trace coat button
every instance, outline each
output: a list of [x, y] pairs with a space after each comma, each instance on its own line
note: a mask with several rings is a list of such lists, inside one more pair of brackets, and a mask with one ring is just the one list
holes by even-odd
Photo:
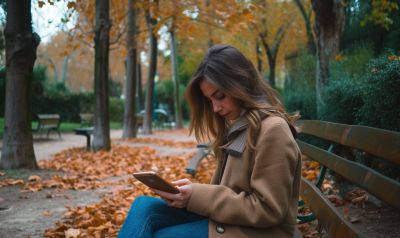
[[217, 225], [216, 227], [216, 231], [221, 234], [225, 232], [225, 228], [221, 225]]

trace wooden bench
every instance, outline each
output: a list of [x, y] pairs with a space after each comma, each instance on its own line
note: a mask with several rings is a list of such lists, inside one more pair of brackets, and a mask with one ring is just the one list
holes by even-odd
[[92, 127], [94, 123], [94, 114], [92, 113], [81, 113], [79, 114], [80, 120], [80, 126], [81, 128], [86, 126], [87, 127]]
[[43, 131], [47, 130], [47, 134], [46, 138], [48, 138], [49, 134], [51, 131], [55, 131], [58, 133], [59, 137], [60, 138], [61, 138], [61, 134], [59, 129], [60, 125], [60, 115], [56, 114], [37, 114], [38, 125], [37, 126], [33, 131], [39, 133], [41, 139]]
[[364, 237], [368, 236], [349, 221], [340, 209], [330, 202], [326, 196], [321, 192], [320, 188], [327, 172], [333, 172], [343, 178], [347, 181], [363, 189], [388, 205], [396, 209], [400, 209], [400, 183], [397, 181], [382, 174], [371, 168], [333, 153], [339, 147], [347, 150], [362, 156], [369, 155], [379, 157], [378, 160], [387, 161], [384, 163], [390, 163], [394, 166], [400, 166], [400, 133], [386, 130], [363, 126], [342, 124], [320, 121], [298, 121], [297, 125], [300, 135], [308, 135], [324, 139], [325, 143], [329, 141], [330, 145], [328, 150], [308, 143], [301, 139], [296, 140], [302, 152], [307, 158], [317, 162], [322, 166], [319, 178], [315, 184], [302, 177], [300, 193], [301, 197], [317, 219], [320, 226], [327, 232], [330, 237]]

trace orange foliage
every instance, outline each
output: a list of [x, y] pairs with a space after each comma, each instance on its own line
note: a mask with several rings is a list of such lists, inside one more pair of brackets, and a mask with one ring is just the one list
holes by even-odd
[[[61, 187], [65, 188], [82, 189], [95, 188], [90, 186], [90, 181], [95, 182], [100, 186], [113, 186], [117, 185], [112, 195], [104, 197], [99, 203], [82, 207], [67, 207], [68, 210], [62, 222], [58, 222], [54, 228], [50, 228], [46, 230], [45, 237], [63, 237], [72, 232], [80, 237], [115, 237], [124, 221], [130, 206], [136, 196], [141, 195], [154, 195], [147, 187], [130, 176], [126, 179], [115, 182], [105, 182], [100, 180], [108, 177], [124, 175], [130, 175], [133, 171], [156, 170], [164, 178], [171, 181], [180, 178], [190, 178], [193, 182], [209, 183], [212, 171], [215, 169], [214, 159], [210, 156], [201, 162], [197, 175], [193, 178], [189, 175], [185, 173], [184, 168], [193, 154], [192, 153], [179, 156], [171, 156], [163, 157], [157, 156], [153, 149], [146, 147], [136, 148], [113, 145], [112, 150], [108, 152], [103, 151], [97, 152], [88, 152], [82, 149], [70, 149], [57, 154], [53, 160], [41, 162], [40, 165], [43, 168], [67, 171], [75, 176], [64, 179]], [[173, 145], [177, 143], [164, 141], [163, 144]], [[61, 186], [59, 182], [56, 186]]]
[[[149, 147], [132, 147], [113, 144], [111, 151], [101, 151], [95, 152], [87, 151], [83, 148], [76, 148], [68, 149], [56, 154], [52, 160], [45, 160], [39, 161], [39, 166], [43, 169], [55, 170], [65, 172], [64, 176], [57, 175], [49, 179], [44, 179], [36, 175], [31, 175], [26, 181], [9, 179], [0, 180], [0, 186], [17, 185], [22, 187], [21, 192], [36, 192], [46, 188], [53, 189], [45, 195], [49, 199], [59, 196], [67, 196], [63, 194], [63, 190], [68, 189], [80, 190], [85, 189], [112, 188], [112, 192], [108, 193], [97, 203], [81, 207], [66, 207], [67, 211], [62, 220], [57, 222], [55, 226], [46, 230], [43, 237], [115, 237], [124, 221], [134, 199], [140, 195], [156, 196], [150, 189], [131, 176], [132, 172], [153, 170], [157, 171], [165, 179], [171, 181], [181, 178], [190, 178], [193, 182], [208, 183], [216, 166], [215, 158], [211, 155], [201, 161], [195, 177], [186, 174], [185, 168], [194, 153], [188, 153], [180, 155], [159, 156], [157, 151]], [[137, 144], [138, 143], [147, 143], [178, 148], [195, 148], [195, 141], [182, 142], [164, 139], [144, 138], [117, 140], [120, 142]], [[309, 176], [311, 174], [315, 177], [320, 167], [318, 163], [303, 158], [303, 175]], [[305, 237], [321, 237], [309, 224], [303, 224], [298, 226]], [[355, 203], [362, 199], [358, 197], [366, 195], [359, 191], [353, 191], [348, 195], [348, 199]], [[52, 216], [51, 211], [43, 211], [42, 216]], [[324, 182], [325, 189], [331, 189], [332, 185]], [[300, 212], [305, 213], [311, 212], [304, 207]], [[187, 129], [176, 133], [187, 133]], [[26, 198], [22, 194], [19, 198]], [[0, 176], [5, 175], [1, 172]]]

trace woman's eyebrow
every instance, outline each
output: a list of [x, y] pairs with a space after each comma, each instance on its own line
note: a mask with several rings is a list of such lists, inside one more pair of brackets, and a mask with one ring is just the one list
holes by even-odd
[[209, 95], [210, 96], [204, 95], [205, 97], [210, 99], [211, 98], [220, 91], [217, 89], [216, 90]]

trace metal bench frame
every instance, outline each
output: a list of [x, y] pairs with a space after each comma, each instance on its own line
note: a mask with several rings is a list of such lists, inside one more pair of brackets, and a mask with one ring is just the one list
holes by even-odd
[[47, 130], [46, 138], [48, 138], [51, 131], [55, 131], [58, 133], [60, 140], [61, 138], [61, 134], [59, 129], [61, 121], [60, 119], [60, 115], [56, 114], [37, 114], [38, 125], [37, 126], [33, 131], [38, 133], [40, 134], [40, 138], [42, 138], [42, 134], [44, 130]]

